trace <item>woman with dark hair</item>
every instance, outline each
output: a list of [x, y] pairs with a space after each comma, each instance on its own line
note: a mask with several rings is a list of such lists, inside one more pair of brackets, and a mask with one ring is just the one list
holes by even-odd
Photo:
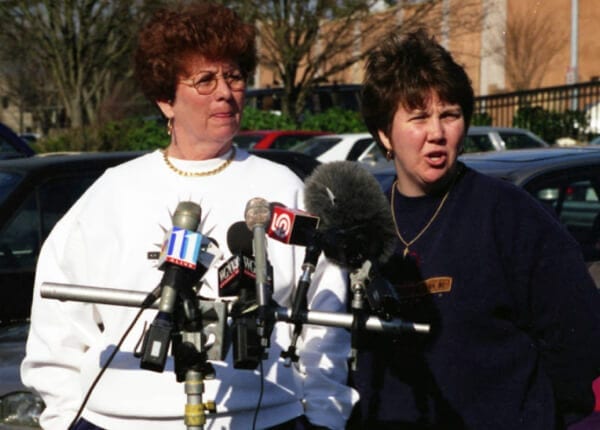
[[[211, 339], [198, 340], [197, 331], [182, 339], [188, 342], [170, 346], [186, 353], [167, 358], [163, 372], [153, 360], [165, 343], [160, 337], [143, 344], [147, 327], [152, 327], [157, 317], [156, 310], [144, 310], [96, 385], [92, 384], [139, 310], [135, 308], [44, 299], [39, 296], [42, 282], [95, 286], [149, 293], [164, 280], [158, 257], [165, 232], [170, 230], [181, 202], [188, 204], [200, 219], [198, 228], [186, 233], [191, 243], [199, 238], [195, 231], [212, 240], [203, 255], [208, 258], [204, 273], [188, 285], [179, 285], [185, 307], [175, 308], [174, 315], [197, 327], [193, 305], [196, 295], [206, 301], [221, 301], [219, 269], [234, 251], [226, 248], [229, 227], [244, 218], [245, 204], [258, 196], [296, 209], [303, 205], [303, 183], [291, 170], [233, 147], [232, 139], [240, 128], [246, 83], [256, 64], [255, 30], [228, 8], [203, 2], [183, 7], [159, 10], [140, 31], [135, 57], [136, 75], [143, 91], [160, 109], [168, 121], [169, 144], [164, 148], [108, 170], [59, 222], [44, 244], [37, 268], [31, 326], [22, 373], [24, 383], [40, 393], [47, 406], [40, 419], [43, 429], [65, 430], [73, 422], [75, 429], [124, 429], [165, 430], [206, 425], [206, 429], [252, 429], [343, 428], [357, 396], [347, 385], [347, 359], [350, 349], [349, 334], [343, 329], [306, 326], [298, 343], [299, 361], [286, 368], [280, 356], [290, 343], [292, 327], [286, 322], [274, 322], [265, 360], [258, 357], [257, 369], [234, 368], [231, 345], [226, 357], [210, 357], [214, 378], [200, 364]], [[272, 299], [282, 306], [290, 306], [293, 288], [301, 272], [303, 250], [267, 238], [268, 258], [273, 267]], [[317, 266], [307, 298], [309, 309], [330, 312], [345, 311], [346, 279], [345, 272], [322, 259]], [[178, 381], [181, 368], [203, 373], [202, 386]], [[139, 351], [158, 372], [141, 369]], [[184, 270], [186, 283], [197, 274]], [[203, 405], [214, 400], [215, 410]], [[199, 393], [203, 404], [193, 404]], [[247, 321], [256, 321], [251, 313]]]
[[396, 180], [388, 193], [397, 235], [397, 251], [382, 270], [392, 283], [398, 299], [394, 312], [400, 318], [431, 324], [430, 335], [405, 335], [394, 338], [369, 336], [370, 344], [360, 352], [353, 380], [361, 398], [352, 427], [371, 429], [433, 429], [538, 430], [561, 429], [593, 411], [592, 381], [600, 374], [600, 298], [584, 262], [578, 245], [561, 224], [531, 195], [507, 182], [482, 175], [458, 161], [462, 142], [470, 122], [474, 99], [469, 77], [451, 55], [423, 30], [407, 34], [387, 36], [367, 58], [362, 105], [364, 122], [396, 169]]

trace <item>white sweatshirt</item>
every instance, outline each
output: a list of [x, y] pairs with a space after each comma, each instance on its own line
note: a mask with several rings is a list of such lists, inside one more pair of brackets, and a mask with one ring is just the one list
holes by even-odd
[[[136, 308], [40, 298], [42, 281], [150, 292], [158, 285], [163, 273], [147, 253], [159, 250], [164, 234], [172, 225], [171, 216], [179, 201], [193, 201], [202, 207], [201, 233], [216, 239], [225, 258], [213, 264], [204, 277], [200, 293], [204, 297], [217, 298], [217, 267], [230, 256], [226, 238], [229, 225], [244, 219], [244, 208], [250, 198], [260, 197], [292, 207], [303, 207], [302, 182], [284, 166], [239, 151], [231, 165], [216, 175], [203, 177], [182, 177], [168, 168], [159, 150], [108, 170], [96, 181], [55, 227], [44, 244], [38, 263], [27, 350], [21, 369], [23, 383], [40, 393], [47, 406], [41, 417], [42, 428], [50, 430], [65, 430], [81, 404], [85, 393], [137, 312]], [[306, 325], [299, 345], [300, 362], [290, 367], [285, 367], [279, 353], [289, 346], [292, 325], [277, 321], [272, 335], [268, 358], [264, 362], [264, 392], [255, 428], [269, 427], [303, 414], [314, 424], [342, 430], [358, 395], [346, 385], [350, 338], [345, 329]], [[171, 355], [163, 373], [143, 370], [133, 352], [143, 334], [144, 324], [151, 324], [157, 311], [150, 308], [144, 312], [91, 395], [82, 416], [95, 424], [111, 430], [139, 429], [154, 430], [185, 429], [183, 415], [187, 397], [183, 383], [176, 382]], [[206, 380], [203, 401], [215, 400], [217, 413], [208, 413], [205, 429], [250, 429], [261, 389], [260, 371], [233, 369], [230, 348], [226, 361], [211, 361], [216, 372], [215, 380]], [[309, 309], [332, 312], [345, 312], [346, 284], [344, 271], [321, 259], [313, 278], [308, 299]], [[299, 276], [304, 250], [268, 239], [268, 257], [274, 269], [274, 299], [282, 306], [290, 306], [291, 294]], [[182, 170], [209, 170], [223, 162], [227, 155], [219, 159], [200, 161], [170, 160]]]

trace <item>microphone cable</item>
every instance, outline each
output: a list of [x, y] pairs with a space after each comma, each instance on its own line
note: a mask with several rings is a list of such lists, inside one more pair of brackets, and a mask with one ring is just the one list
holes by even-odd
[[259, 395], [253, 418], [252, 426], [252, 430], [256, 430], [256, 423], [258, 415], [261, 405], [264, 392], [264, 377], [263, 360], [259, 360], [259, 366], [260, 386]]
[[139, 319], [143, 311], [149, 308], [156, 300], [160, 298], [160, 284], [146, 297], [132, 321], [125, 331], [114, 349], [109, 356], [106, 362], [99, 371], [94, 380], [88, 389], [80, 406], [75, 416], [67, 429], [73, 429], [77, 421], [80, 417], [94, 389], [120, 349], [123, 343]]

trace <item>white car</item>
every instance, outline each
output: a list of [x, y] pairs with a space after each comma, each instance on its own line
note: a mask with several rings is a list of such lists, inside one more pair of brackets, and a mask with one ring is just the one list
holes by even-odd
[[311, 156], [323, 163], [334, 161], [356, 161], [369, 164], [373, 164], [386, 159], [370, 133], [343, 133], [341, 134], [331, 134], [313, 137], [290, 148], [290, 150], [303, 153]]
[[[344, 133], [316, 136], [294, 145], [290, 150], [303, 153], [312, 156], [322, 163], [345, 160], [350, 161], [357, 161], [372, 166], [389, 164], [386, 160], [384, 155], [370, 133]], [[508, 149], [518, 149], [541, 148], [550, 146], [543, 139], [526, 129], [509, 127], [471, 126], [468, 131], [464, 141], [464, 153], [477, 152], [500, 151]]]

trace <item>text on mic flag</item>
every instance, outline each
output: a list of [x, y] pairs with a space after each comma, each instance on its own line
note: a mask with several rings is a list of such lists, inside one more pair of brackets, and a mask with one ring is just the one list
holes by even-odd
[[174, 227], [167, 232], [163, 245], [159, 259], [159, 267], [166, 263], [170, 263], [194, 270], [196, 268], [200, 253], [202, 242], [202, 234], [178, 227]]

